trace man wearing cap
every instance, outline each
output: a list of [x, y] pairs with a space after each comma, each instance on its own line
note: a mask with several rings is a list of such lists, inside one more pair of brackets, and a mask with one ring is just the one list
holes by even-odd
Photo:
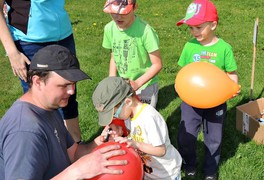
[[78, 60], [67, 48], [57, 45], [49, 45], [37, 52], [33, 58], [28, 73], [29, 90], [16, 101], [14, 103], [2, 118], [0, 122], [0, 179], [81, 179], [90, 178], [103, 173], [119, 174], [123, 172], [119, 170], [111, 170], [106, 167], [109, 166], [119, 164], [119, 165], [126, 164], [126, 161], [111, 161], [107, 159], [113, 156], [124, 154], [124, 152], [120, 150], [118, 146], [110, 146], [103, 149], [92, 152], [93, 148], [102, 143], [100, 136], [88, 144], [79, 144], [75, 143], [63, 123], [61, 115], [57, 109], [66, 106], [69, 98], [74, 92], [76, 82], [89, 78], [89, 76], [80, 70]]
[[[216, 180], [218, 175], [217, 174], [220, 158], [220, 153], [222, 140], [223, 126], [227, 108], [225, 103], [213, 108], [203, 109], [193, 107], [182, 101], [181, 108], [181, 120], [178, 133], [178, 148], [184, 160], [185, 175], [188, 177], [195, 177], [197, 170], [196, 145], [198, 133], [203, 126], [204, 144], [205, 149], [203, 170], [205, 176], [205, 180]], [[223, 70], [229, 77], [231, 79], [238, 83], [238, 77], [236, 73], [237, 66], [233, 54], [232, 47], [222, 39], [216, 36], [215, 31], [218, 24], [218, 16], [216, 8], [212, 2], [208, 0], [196, 0], [190, 4], [187, 10], [185, 18], [184, 18], [177, 23], [177, 26], [184, 24], [188, 25], [191, 33], [194, 38], [185, 44], [178, 63], [179, 66], [183, 67], [190, 63], [194, 63], [200, 61], [204, 61], [213, 64]], [[224, 83], [223, 86], [227, 86]]]
[[[24, 94], [28, 90], [27, 73], [30, 62], [35, 53], [40, 49], [51, 44], [57, 44], [68, 48], [72, 53], [76, 54], [76, 51], [71, 22], [69, 16], [64, 7], [65, 5], [65, 0], [58, 0], [54, 1], [48, 0], [0, 0], [0, 7], [1, 11], [5, 2], [8, 6], [7, 22], [2, 12], [0, 15], [0, 30], [1, 28], [0, 38], [9, 60], [14, 75], [19, 77]], [[76, 99], [76, 93], [70, 97], [68, 105], [60, 110], [62, 116], [63, 116], [66, 127], [76, 142], [81, 142], [81, 135], [78, 117], [78, 103]]]

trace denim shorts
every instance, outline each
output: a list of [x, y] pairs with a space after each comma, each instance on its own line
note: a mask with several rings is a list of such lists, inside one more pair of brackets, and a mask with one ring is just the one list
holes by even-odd
[[[30, 60], [31, 60], [36, 52], [40, 49], [48, 45], [56, 44], [61, 45], [69, 49], [72, 53], [76, 54], [75, 44], [73, 35], [71, 35], [66, 38], [62, 40], [54, 42], [38, 43], [34, 43], [22, 41], [19, 40], [15, 42], [17, 49], [22, 53]], [[61, 114], [63, 118], [67, 120], [68, 119], [76, 118], [78, 115], [78, 103], [76, 100], [76, 91], [77, 93], [76, 89], [75, 92], [71, 97], [70, 95], [69, 101], [67, 106], [60, 109]], [[20, 79], [21, 85], [23, 89], [23, 91], [25, 94], [28, 90], [28, 84], [24, 80]], [[29, 67], [30, 66], [27, 66], [27, 70]]]

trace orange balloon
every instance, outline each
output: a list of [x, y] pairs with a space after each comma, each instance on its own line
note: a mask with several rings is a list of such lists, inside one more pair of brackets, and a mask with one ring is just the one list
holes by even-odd
[[182, 68], [178, 73], [175, 80], [175, 89], [181, 99], [185, 102], [191, 106], [199, 108], [210, 108], [215, 107], [223, 103], [235, 95], [239, 90], [240, 86], [231, 79], [230, 79], [226, 73], [216, 66], [210, 63], [206, 62], [195, 62], [187, 65]]
[[141, 159], [137, 152], [132, 148], [130, 147], [128, 148], [126, 143], [122, 143], [122, 144], [115, 142], [106, 142], [99, 146], [94, 149], [94, 151], [101, 148], [109, 145], [118, 144], [122, 147], [120, 148], [126, 151], [126, 154], [119, 156], [115, 156], [111, 158], [108, 159], [113, 160], [127, 160], [128, 162], [128, 164], [123, 166], [110, 166], [107, 168], [115, 169], [119, 169], [123, 170], [123, 174], [118, 175], [108, 174], [102, 174], [91, 179], [94, 180], [142, 180], [143, 178], [143, 172], [144, 174], [142, 161]]

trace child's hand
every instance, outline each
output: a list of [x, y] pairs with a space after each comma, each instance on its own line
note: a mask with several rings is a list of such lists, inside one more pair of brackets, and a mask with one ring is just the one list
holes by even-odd
[[117, 137], [113, 140], [115, 140], [115, 142], [123, 143], [127, 143], [127, 147], [134, 147], [132, 148], [137, 149], [136, 142], [129, 138], [125, 137]]
[[110, 141], [108, 140], [112, 140], [113, 142], [113, 137], [111, 137], [113, 133], [114, 135], [115, 133], [109, 126], [105, 126], [102, 132], [99, 136], [94, 139], [94, 141], [96, 144], [98, 146], [104, 143], [105, 142]]
[[103, 142], [114, 141], [114, 138], [118, 136], [119, 136], [118, 133], [122, 133], [121, 130], [122, 132], [122, 127], [117, 126], [115, 125], [111, 125], [111, 127], [109, 126], [105, 126], [105, 127], [101, 134], [101, 141]]
[[234, 94], [232, 98], [233, 98], [239, 95], [241, 91], [241, 86], [239, 84], [239, 90]]
[[140, 86], [136, 81], [130, 80], [129, 82], [134, 91], [137, 91], [140, 87]]

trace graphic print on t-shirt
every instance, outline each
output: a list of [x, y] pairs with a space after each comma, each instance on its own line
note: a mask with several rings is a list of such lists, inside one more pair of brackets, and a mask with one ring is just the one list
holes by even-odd
[[[151, 162], [151, 156], [150, 156], [147, 154], [139, 150], [137, 150], [137, 151], [140, 156], [143, 163], [143, 168], [145, 172], [151, 174], [153, 172], [152, 168], [148, 165], [149, 163], [147, 162]], [[140, 142], [144, 142], [144, 139], [142, 135], [142, 130], [140, 126], [141, 125], [139, 125], [135, 127], [132, 131], [130, 135], [130, 139], [131, 138], [135, 141]]]
[[193, 61], [195, 62], [204, 61], [212, 63], [216, 63], [217, 53], [214, 52], [202, 51], [201, 50], [200, 54], [197, 53], [193, 55]]
[[136, 40], [135, 38], [132, 38], [128, 39], [122, 40], [113, 43], [113, 52], [115, 53], [115, 57], [116, 57], [120, 60], [116, 61], [115, 61], [119, 73], [122, 74], [126, 74], [128, 70], [129, 66], [132, 62], [136, 63], [137, 61], [135, 60], [136, 54], [135, 56], [136, 50]]

